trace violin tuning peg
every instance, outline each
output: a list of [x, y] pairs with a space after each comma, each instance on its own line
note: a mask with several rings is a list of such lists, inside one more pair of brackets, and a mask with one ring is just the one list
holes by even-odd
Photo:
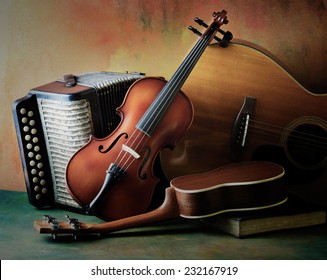
[[225, 36], [227, 40], [230, 41], [233, 39], [233, 34], [229, 31], [227, 31], [224, 36], [224, 38]]
[[202, 20], [197, 17], [193, 20], [201, 26], [204, 26], [206, 28], [209, 26]]
[[217, 31], [222, 34], [224, 36], [224, 40], [225, 39], [229, 41], [233, 39], [233, 35], [230, 31], [226, 31], [226, 32], [220, 29]]
[[[232, 33], [228, 31], [226, 32], [220, 29], [218, 29], [218, 32], [223, 35], [223, 37], [222, 39], [216, 36], [214, 36], [214, 40], [216, 40], [219, 44], [220, 46], [225, 48], [226, 47], [228, 46], [233, 37]], [[207, 28], [209, 27], [203, 20], [197, 17], [193, 19], [195, 20], [194, 21], [199, 24], [199, 25], [204, 27]], [[189, 30], [200, 36], [202, 36], [202, 35], [198, 30], [191, 26], [189, 26]]]
[[220, 29], [217, 31], [223, 35], [223, 38], [221, 39], [215, 36], [214, 39], [219, 42], [219, 45], [224, 48], [226, 48], [229, 44], [229, 42], [233, 39], [233, 35], [230, 31], [226, 31], [226, 32]]
[[202, 36], [202, 33], [198, 31], [198, 30], [191, 26], [189, 26], [188, 29], [192, 31], [194, 33], [199, 36]]

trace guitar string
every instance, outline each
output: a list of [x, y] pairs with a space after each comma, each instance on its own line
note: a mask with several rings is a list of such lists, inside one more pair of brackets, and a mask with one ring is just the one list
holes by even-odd
[[[326, 146], [327, 142], [326, 143], [327, 139], [325, 136], [321, 136], [309, 133], [298, 131], [292, 129], [284, 128], [279, 126], [273, 125], [266, 123], [258, 121], [252, 120], [250, 120], [250, 122], [263, 125], [267, 127], [275, 128], [280, 130], [292, 133], [292, 132], [296, 134], [297, 135], [292, 135], [292, 137], [297, 138], [303, 140], [309, 140], [309, 141], [318, 143], [323, 145], [325, 144]], [[263, 130], [269, 131], [273, 133], [280, 133], [279, 131], [271, 130], [273, 129], [270, 130], [266, 128], [254, 125], [250, 125], [250, 126], [260, 130], [260, 129]], [[305, 136], [314, 138], [315, 139], [305, 138], [307, 137]]]
[[[279, 129], [285, 131], [291, 132], [295, 130], [287, 128], [286, 128], [272, 124], [267, 123], [251, 119], [250, 122], [251, 122], [264, 125], [267, 126]], [[320, 136], [316, 136], [316, 135], [304, 132], [296, 131], [299, 134], [307, 135], [308, 136], [312, 136], [317, 138], [321, 138], [322, 140], [326, 140], [326, 137]]]
[[[325, 143], [312, 141], [310, 143], [310, 139], [303, 138], [294, 136], [290, 137], [287, 140], [288, 143], [297, 143], [302, 144], [309, 147], [316, 149], [320, 151], [327, 151], [327, 147]], [[271, 131], [262, 129], [249, 129], [248, 131], [257, 135], [259, 135], [274, 136], [278, 137], [279, 136], [275, 133], [271, 133]]]
[[[292, 135], [289, 139], [291, 140], [289, 141], [300, 143], [319, 149], [327, 150], [327, 145], [326, 141], [325, 142], [304, 137], [296, 135]], [[264, 128], [256, 127], [258, 126], [249, 125], [249, 127], [248, 131], [259, 134], [270, 136], [274, 136], [278, 137], [279, 132], [277, 131]], [[304, 134], [310, 136], [315, 136], [310, 134], [305, 133], [297, 132], [297, 134]], [[323, 140], [327, 140], [326, 139], [326, 138], [316, 136], [318, 137], [316, 138], [320, 138]], [[292, 130], [288, 130], [291, 131], [292, 133]]]
[[[165, 91], [168, 92], [168, 96], [161, 100], [157, 106], [159, 109], [159, 113], [157, 109], [157, 111], [153, 111], [150, 116], [147, 116], [147, 120], [146, 125], [148, 124], [151, 119], [153, 119], [151, 125], [156, 121], [157, 116], [161, 113], [163, 106], [166, 106], [175, 93], [181, 79], [185, 79], [185, 75], [189, 76], [188, 75], [192, 69], [191, 65], [192, 66], [196, 60], [197, 61], [206, 47], [207, 41], [201, 38], [192, 50], [188, 58], [184, 60], [180, 67], [178, 69], [175, 75], [176, 79], [173, 84], [162, 89], [163, 95]], [[136, 151], [141, 145], [144, 146], [147, 140], [143, 143], [144, 137], [148, 135], [143, 131], [136, 128], [129, 139], [126, 143], [131, 148]], [[121, 149], [114, 163], [114, 164], [118, 166], [125, 171], [129, 168], [134, 161], [135, 157], [129, 153], [125, 152], [123, 156], [122, 155], [123, 150]], [[141, 138], [137, 144], [135, 148], [133, 146], [137, 140], [141, 134]], [[124, 159], [127, 154], [129, 155], [123, 164], [122, 163]], [[180, 71], [181, 68], [186, 68], [188, 71]], [[137, 130], [138, 135], [132, 138]], [[129, 143], [133, 138], [133, 142], [131, 144]], [[152, 117], [155, 115], [155, 118]]]

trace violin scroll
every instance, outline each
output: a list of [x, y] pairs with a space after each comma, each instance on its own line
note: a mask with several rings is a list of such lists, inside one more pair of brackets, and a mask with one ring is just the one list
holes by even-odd
[[[189, 26], [189, 30], [190, 30], [197, 35], [201, 37], [203, 37], [207, 35], [209, 31], [213, 32], [211, 38], [210, 35], [208, 40], [210, 43], [213, 39], [217, 41], [221, 47], [226, 48], [229, 44], [229, 42], [233, 39], [233, 35], [230, 31], [226, 31], [226, 32], [219, 28], [224, 24], [228, 24], [227, 15], [226, 17], [227, 12], [223, 10], [222, 12], [213, 12], [214, 20], [211, 26], [207, 25], [203, 20], [197, 17], [193, 20], [201, 26], [207, 28], [206, 32], [203, 34], [200, 32], [195, 28], [191, 26]], [[223, 35], [223, 38], [220, 38], [215, 35], [213, 35], [217, 32], [218, 32]]]
[[227, 11], [223, 10], [220, 12], [213, 12], [214, 22], [218, 24], [220, 28], [223, 24], [228, 24], [227, 13]]

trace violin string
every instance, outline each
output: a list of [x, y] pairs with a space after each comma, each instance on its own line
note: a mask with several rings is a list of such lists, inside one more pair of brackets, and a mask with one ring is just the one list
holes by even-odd
[[[194, 60], [194, 56], [196, 58], [199, 47], [202, 47], [203, 40], [200, 39], [192, 50], [188, 56], [181, 65], [167, 84], [163, 87], [160, 93], [154, 101], [150, 106], [148, 111], [144, 115], [142, 118], [146, 119], [144, 124], [142, 128], [145, 133], [149, 133], [152, 127], [158, 120], [163, 114], [163, 110], [168, 107], [167, 105], [172, 101], [175, 94], [177, 93], [176, 88], [178, 88], [180, 84], [178, 83], [182, 80], [184, 72], [189, 72], [190, 66]], [[154, 110], [149, 109], [153, 106]], [[181, 71], [181, 69], [186, 70], [188, 71]]]
[[[138, 131], [138, 133], [137, 135], [130, 146], [131, 148], [139, 154], [141, 153], [141, 151], [148, 139], [146, 134], [139, 131], [140, 130], [135, 129], [134, 131]], [[128, 169], [132, 164], [135, 160], [136, 158], [130, 154], [127, 160], [125, 162], [122, 168], [126, 171], [128, 170]], [[133, 147], [133, 145], [137, 140], [139, 137], [140, 135], [141, 137], [141, 139], [137, 141], [136, 147]], [[138, 148], [142, 148], [140, 149]], [[129, 164], [128, 162], [129, 160]]]
[[[123, 161], [126, 155], [128, 155], [128, 153], [121, 148], [114, 162], [115, 165], [121, 167], [119, 168], [124, 169], [124, 166], [125, 164], [122, 165], [122, 161]], [[129, 135], [129, 139], [126, 141], [126, 145], [129, 145], [129, 142], [131, 138], [134, 139], [134, 137], [133, 137], [136, 131], [135, 129], [130, 137]], [[130, 154], [129, 157], [126, 161], [127, 162], [131, 156]]]
[[[177, 75], [178, 79], [176, 78], [173, 82], [171, 87], [166, 89], [168, 92], [168, 97], [166, 96], [160, 101], [158, 106], [159, 110], [152, 112], [153, 115], [147, 116], [147, 123], [152, 120], [151, 126], [156, 120], [157, 116], [161, 113], [163, 106], [166, 106], [174, 94], [179, 85], [178, 80], [185, 79], [185, 75], [189, 76], [188, 75], [191, 69], [190, 69], [194, 61], [198, 60], [202, 53], [204, 49], [202, 48], [208, 43], [201, 38], [193, 49], [193, 52], [191, 52], [187, 59], [184, 60], [179, 69], [182, 67], [187, 69], [187, 71], [182, 71], [181, 75], [177, 70]], [[125, 151], [123, 157], [122, 154], [123, 150], [121, 149], [115, 161], [118, 166], [126, 171], [131, 165], [135, 159], [133, 156]], [[137, 150], [142, 143], [144, 147], [143, 141], [145, 136], [147, 136], [146, 133], [136, 128], [129, 139], [126, 143], [126, 145], [129, 145], [129, 141], [133, 139], [133, 141], [130, 146], [133, 150]], [[142, 135], [141, 139], [138, 142], [135, 148], [133, 146], [140, 135]], [[127, 154], [129, 155], [123, 164], [122, 163], [124, 159]], [[135, 137], [133, 137], [136, 131], [138, 131], [138, 135]]]
[[[147, 120], [146, 124], [147, 126], [152, 119], [150, 126], [155, 123], [160, 116], [161, 116], [162, 112], [168, 103], [172, 102], [172, 98], [174, 95], [181, 87], [180, 81], [185, 80], [191, 71], [194, 64], [200, 57], [207, 45], [208, 41], [201, 37], [200, 39], [192, 50], [190, 54], [187, 59], [185, 59], [181, 65], [168, 83], [166, 84], [167, 86], [163, 88], [163, 92], [166, 98], [162, 98], [157, 106], [156, 105], [157, 111], [150, 112], [150, 116], [147, 116]], [[179, 71], [183, 68], [188, 70], [186, 71]]]
[[[134, 129], [134, 131], [126, 142], [125, 145], [129, 147], [135, 151], [135, 152], [139, 153], [141, 152], [137, 151], [140, 146], [144, 146], [148, 139], [144, 142], [145, 136], [148, 136], [144, 133], [141, 134], [139, 130], [138, 129]], [[118, 166], [125, 171], [127, 171], [128, 167], [134, 162], [135, 158], [135, 157], [121, 148], [119, 153], [115, 160], [114, 164]], [[138, 144], [134, 147], [134, 143], [138, 140]], [[135, 133], [138, 132], [138, 133], [135, 137], [134, 135]], [[141, 139], [139, 141], [138, 139], [141, 135]], [[127, 159], [123, 162], [125, 158], [127, 155]]]

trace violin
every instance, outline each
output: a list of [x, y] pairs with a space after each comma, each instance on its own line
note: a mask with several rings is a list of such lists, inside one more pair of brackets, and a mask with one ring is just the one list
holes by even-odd
[[193, 219], [206, 218], [226, 212], [237, 211], [247, 211], [263, 209], [274, 207], [282, 204], [287, 201], [287, 194], [283, 180], [285, 172], [282, 166], [270, 162], [260, 161], [243, 161], [222, 166], [208, 172], [182, 176], [174, 179], [170, 182], [170, 186], [165, 191], [165, 199], [161, 206], [154, 210], [137, 215], [124, 218], [118, 220], [95, 224], [81, 222], [66, 215], [67, 222], [59, 222], [56, 218], [46, 215], [43, 220], [35, 220], [33, 229], [42, 234], [52, 234], [54, 239], [59, 235], [72, 235], [76, 239], [78, 235], [107, 234], [112, 232], [145, 225], [181, 217], [189, 219]]
[[89, 142], [72, 156], [66, 167], [66, 184], [69, 192], [78, 204], [85, 208], [88, 212], [105, 220], [114, 220], [146, 212], [151, 202], [155, 187], [162, 180], [154, 175], [154, 163], [160, 151], [166, 147], [173, 148], [191, 125], [194, 113], [193, 105], [187, 96], [182, 92], [181, 88], [199, 59], [222, 25], [228, 23], [226, 10], [213, 13], [213, 20], [191, 51], [168, 82], [160, 78], [148, 77], [139, 80], [130, 87], [121, 106], [116, 110], [122, 120], [113, 133], [102, 139], [98, 139], [92, 136]]

